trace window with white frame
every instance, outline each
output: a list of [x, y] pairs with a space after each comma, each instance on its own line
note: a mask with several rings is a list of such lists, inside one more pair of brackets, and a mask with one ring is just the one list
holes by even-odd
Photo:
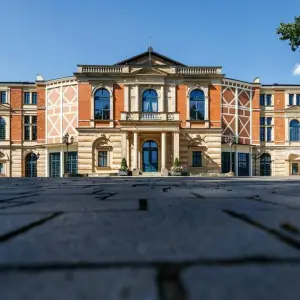
[[1, 175], [5, 174], [5, 167], [3, 162], [1, 162], [0, 165], [0, 173]]
[[272, 104], [272, 94], [267, 94], [263, 93], [261, 94], [260, 95], [260, 106], [271, 106]]
[[104, 151], [100, 150], [98, 152], [98, 167], [108, 167], [108, 151], [102, 150]]
[[37, 103], [37, 93], [35, 92], [24, 92], [23, 97], [23, 103], [27, 105], [31, 104], [36, 105]]
[[7, 95], [6, 91], [0, 91], [0, 103], [2, 104], [6, 104], [7, 102]]
[[273, 139], [273, 122], [272, 117], [261, 117], [260, 120], [260, 141], [272, 141]]
[[300, 94], [288, 94], [288, 105], [300, 105]]
[[31, 140], [37, 140], [37, 116], [24, 116], [24, 140], [28, 141]]

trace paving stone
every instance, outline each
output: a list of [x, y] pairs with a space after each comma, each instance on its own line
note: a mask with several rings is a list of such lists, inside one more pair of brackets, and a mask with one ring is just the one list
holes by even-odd
[[108, 299], [111, 300], [133, 300], [137, 299], [150, 300], [157, 300], [157, 290], [155, 280], [155, 270], [149, 270], [120, 269], [122, 270], [101, 270], [67, 271], [40, 272], [20, 273], [10, 272], [5, 274], [0, 272], [0, 299], [11, 300], [30, 300], [34, 299], [51, 300], [65, 299], [80, 300]]
[[277, 300], [298, 300], [300, 292], [299, 280], [300, 272], [299, 265], [277, 265], [273, 266], [263, 265], [240, 265], [242, 266], [204, 267], [193, 267], [184, 271], [181, 275], [182, 281], [185, 287], [189, 300], [200, 300], [198, 299], [213, 300], [227, 299], [234, 300], [264, 300], [268, 299]]

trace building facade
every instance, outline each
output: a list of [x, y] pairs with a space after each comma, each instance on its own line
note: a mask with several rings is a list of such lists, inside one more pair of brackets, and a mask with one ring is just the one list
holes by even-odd
[[[0, 172], [3, 177], [61, 177], [65, 172], [95, 176], [118, 173], [122, 158], [126, 158], [129, 168], [140, 174], [150, 172], [167, 175], [177, 157], [188, 174], [217, 174], [230, 172], [230, 161], [236, 176], [284, 176], [300, 174], [300, 85], [277, 84], [271, 85], [262, 85], [258, 77], [253, 83], [226, 78], [221, 67], [208, 67], [188, 66], [155, 52], [150, 47], [148, 51], [113, 65], [79, 65], [73, 76], [46, 81], [40, 76], [33, 82], [0, 82]], [[68, 152], [61, 138], [67, 133], [74, 138], [73, 144], [68, 147]], [[235, 141], [231, 147], [228, 142], [233, 135]]]

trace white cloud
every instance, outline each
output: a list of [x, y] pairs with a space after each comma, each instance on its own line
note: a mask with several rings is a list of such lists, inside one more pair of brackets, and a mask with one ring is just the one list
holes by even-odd
[[300, 64], [296, 64], [293, 70], [293, 75], [296, 76], [300, 76]]

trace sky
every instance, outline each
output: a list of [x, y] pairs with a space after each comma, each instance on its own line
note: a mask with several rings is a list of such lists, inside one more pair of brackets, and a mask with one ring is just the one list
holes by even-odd
[[264, 84], [280, 83], [300, 84], [300, 52], [293, 52], [287, 42], [280, 41], [275, 30], [281, 22], [292, 22], [295, 16], [300, 14], [300, 0], [216, 0], [212, 1], [202, 0], [53, 0], [1, 0], [0, 37], [0, 81], [34, 81], [37, 74], [41, 74], [46, 80], [73, 75], [77, 68], [77, 64], [113, 64], [136, 55], [147, 50], [150, 36], [155, 51], [188, 65], [199, 66], [222, 66], [226, 77], [252, 82], [258, 76]]

